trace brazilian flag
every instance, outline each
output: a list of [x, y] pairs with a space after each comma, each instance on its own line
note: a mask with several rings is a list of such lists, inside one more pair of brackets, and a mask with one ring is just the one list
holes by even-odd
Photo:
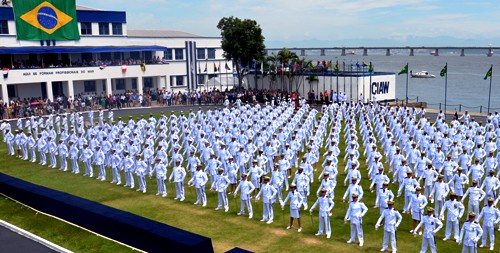
[[69, 40], [79, 40], [78, 22], [76, 16], [76, 0], [12, 0], [13, 7], [15, 16], [15, 20], [18, 40], [54, 40], [58, 41]]

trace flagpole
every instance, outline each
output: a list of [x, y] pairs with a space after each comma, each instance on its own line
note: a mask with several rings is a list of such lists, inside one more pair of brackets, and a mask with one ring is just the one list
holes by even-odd
[[221, 74], [222, 76], [221, 67], [221, 63], [219, 60], [218, 69], [219, 74], [220, 72], [219, 77], [220, 77], [219, 82], [220, 89], [219, 92], [222, 92], [222, 81]]
[[225, 65], [225, 69], [226, 81], [226, 90], [228, 90], [228, 68], [227, 70], [228, 66], [226, 61]]
[[[339, 79], [338, 81], [339, 76], [339, 72], [337, 69], [336, 74], [336, 101], [339, 105], [340, 104], [339, 99]], [[344, 81], [344, 85], [345, 87], [345, 83]]]
[[[325, 67], [323, 70], [323, 91], [322, 91], [323, 93], [326, 88], [326, 78]], [[318, 91], [318, 94], [320, 94], [322, 93]]]
[[[345, 71], [346, 73], [345, 66], [345, 58], [343, 61], [343, 81], [344, 87], [343, 92], [345, 93], [345, 97], [347, 98], [346, 87], [346, 80]], [[337, 85], [338, 83], [338, 76], [337, 78]]]
[[234, 91], [236, 84], [236, 79], [234, 75], [235, 65], [236, 67], [235, 62], [232, 61], [232, 65], [233, 69], [232, 68], [233, 83], [233, 88], [232, 88]]
[[445, 95], [444, 110], [445, 119], [446, 119], [447, 109], [447, 74], [448, 72], [447, 67], [447, 62], [445, 66], [446, 67], [445, 78]]
[[372, 94], [372, 74], [373, 68], [372, 70], [372, 65], [371, 65], [372, 63], [370, 62], [370, 66], [368, 67], [369, 75], [369, 87], [370, 101], [373, 101]]
[[[491, 70], [490, 81], [489, 91], [488, 104], [488, 115], [490, 112], [490, 106], [491, 96], [492, 80], [492, 72]], [[490, 68], [492, 71], [492, 68], [493, 64], [492, 63]]]
[[406, 67], [407, 65], [406, 75], [407, 79], [406, 77], [406, 99], [405, 97], [406, 102], [406, 106], [408, 106], [408, 89], [409, 75], [408, 70], [409, 72], [409, 64], [407, 61], [407, 63]]

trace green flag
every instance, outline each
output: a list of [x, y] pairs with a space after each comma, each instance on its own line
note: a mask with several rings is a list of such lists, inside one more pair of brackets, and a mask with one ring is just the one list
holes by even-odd
[[78, 22], [76, 16], [76, 0], [12, 0], [17, 34], [17, 40], [54, 40], [58, 41], [71, 40], [79, 40]]
[[443, 77], [447, 74], [447, 63], [443, 68], [440, 73], [440, 76]]
[[334, 66], [334, 70], [335, 72], [339, 72], [340, 70], [340, 66], [338, 62], [338, 60]]
[[398, 74], [399, 75], [403, 74], [407, 74], [408, 72], [408, 64], [406, 64]]
[[486, 80], [490, 77], [492, 76], [492, 65], [486, 74], [484, 78], [484, 80]]
[[374, 65], [373, 67], [372, 63], [371, 61], [368, 67], [368, 72], [373, 72], [374, 70]]

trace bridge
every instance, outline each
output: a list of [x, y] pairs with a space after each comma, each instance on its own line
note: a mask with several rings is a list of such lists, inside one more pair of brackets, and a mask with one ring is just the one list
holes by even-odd
[[[300, 52], [300, 56], [305, 56], [307, 51], [320, 51], [320, 56], [325, 56], [325, 51], [340, 51], [340, 56], [345, 56], [349, 54], [353, 54], [357, 50], [363, 50], [363, 56], [368, 56], [368, 50], [385, 50], [385, 56], [391, 56], [391, 50], [408, 50], [410, 56], [414, 56], [416, 50], [429, 50], [431, 51], [430, 55], [439, 56], [439, 50], [453, 50], [460, 51], [460, 56], [465, 56], [465, 50], [484, 50], [485, 54], [490, 57], [494, 55], [494, 50], [500, 50], [500, 47], [436, 47], [432, 47], [426, 46], [416, 47], [404, 46], [402, 47], [320, 47], [316, 48], [312, 47], [308, 48], [301, 48], [297, 47], [293, 48], [287, 48], [292, 51]], [[267, 48], [266, 51], [268, 53], [271, 51], [279, 51], [284, 48]]]

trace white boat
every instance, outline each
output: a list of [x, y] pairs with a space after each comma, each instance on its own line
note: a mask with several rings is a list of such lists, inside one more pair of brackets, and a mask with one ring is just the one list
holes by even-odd
[[414, 78], [435, 78], [435, 75], [431, 74], [427, 71], [421, 71], [413, 73], [414, 72], [410, 71], [411, 77]]

